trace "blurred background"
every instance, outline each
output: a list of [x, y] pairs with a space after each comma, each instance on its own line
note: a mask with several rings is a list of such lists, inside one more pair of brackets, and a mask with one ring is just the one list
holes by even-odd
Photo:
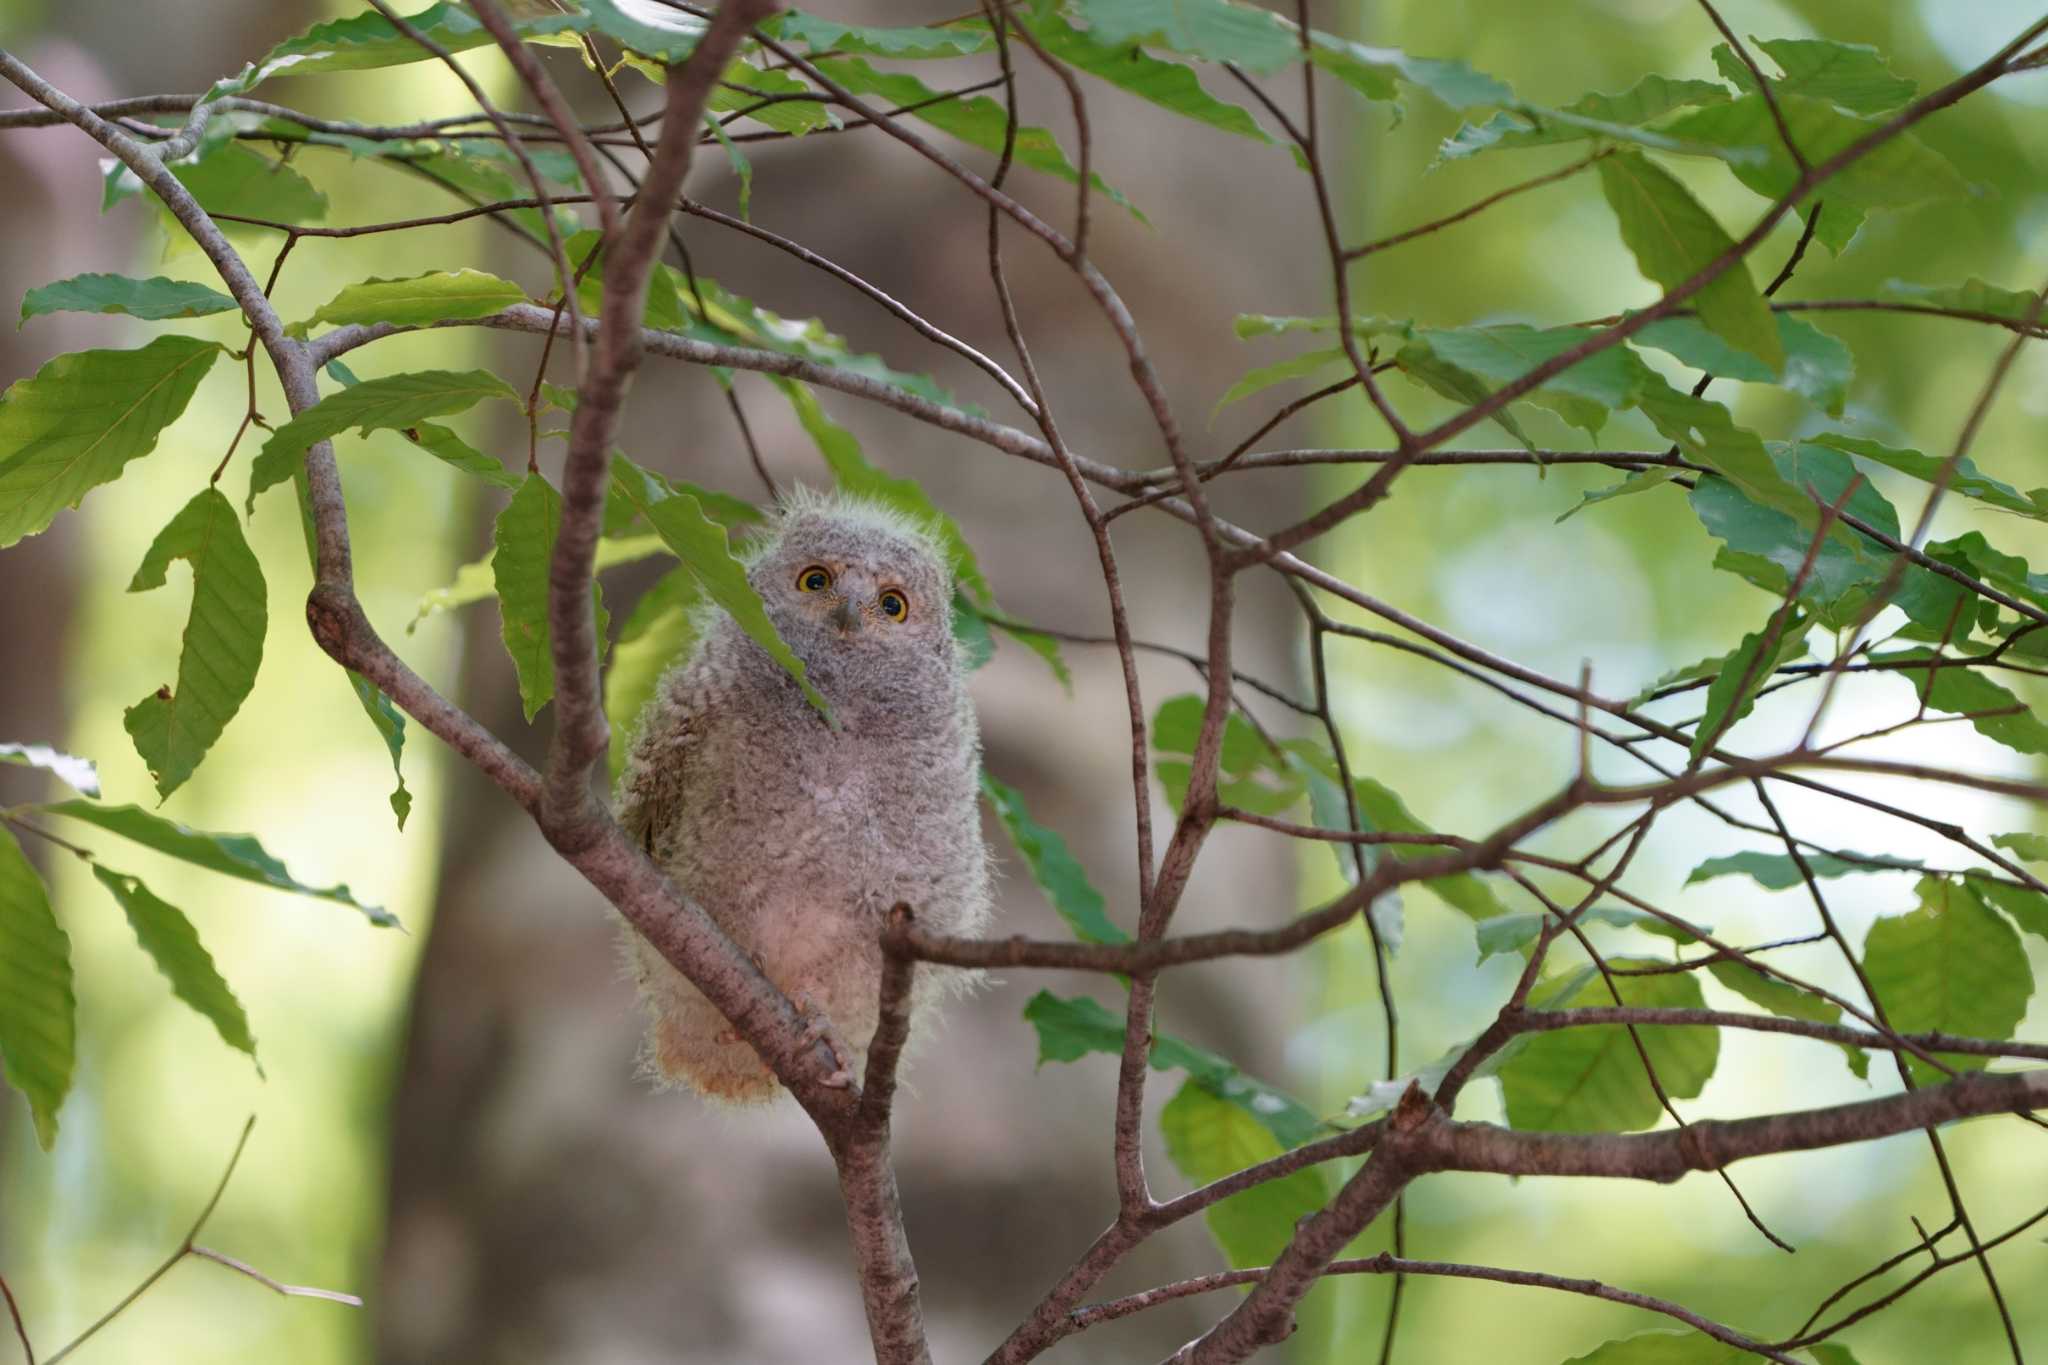
[[[295, 524], [276, 498], [250, 524], [271, 588], [271, 628], [256, 694], [166, 815], [196, 827], [254, 831], [307, 882], [345, 881], [407, 925], [383, 932], [333, 904], [234, 890], [129, 845], [104, 852], [189, 913], [249, 1011], [267, 1080], [168, 994], [104, 892], [71, 860], [44, 860], [79, 973], [80, 1071], [55, 1152], [39, 1152], [19, 1098], [0, 1100], [0, 1265], [45, 1353], [77, 1333], [176, 1246], [252, 1112], [256, 1132], [204, 1240], [280, 1279], [361, 1293], [366, 1309], [279, 1298], [212, 1265], [185, 1263], [81, 1353], [82, 1361], [857, 1361], [868, 1351], [829, 1162], [795, 1109], [724, 1115], [635, 1079], [638, 1019], [600, 903], [496, 792], [416, 732], [403, 760], [416, 808], [403, 834], [387, 809], [391, 765], [296, 610], [309, 580]], [[1756, 629], [1770, 602], [1735, 578], [1703, 573], [1714, 547], [1675, 492], [1553, 521], [1609, 473], [1415, 469], [1388, 505], [1316, 547], [1320, 560], [1377, 595], [1515, 660], [1621, 696]], [[1717, 1181], [1655, 1187], [1437, 1176], [1410, 1194], [1410, 1254], [1605, 1278], [1766, 1334], [1788, 1332], [1829, 1289], [1948, 1217], [1924, 1138], [1739, 1167], [1744, 1192], [1797, 1256], [1767, 1246]], [[899, 1175], [938, 1359], [979, 1359], [1110, 1219], [1109, 1060], [1035, 1069], [1021, 1004], [1038, 988], [1103, 992], [1100, 983], [1017, 974], [952, 1013], [898, 1118]], [[1207, 133], [1092, 84], [1097, 166], [1154, 224], [1098, 204], [1090, 252], [1127, 298], [1199, 454], [1225, 451], [1280, 401], [1271, 394], [1203, 421], [1235, 377], [1288, 352], [1232, 336], [1236, 313], [1328, 313], [1329, 279], [1308, 186], [1285, 151]], [[98, 759], [109, 799], [148, 801], [120, 711], [172, 675], [186, 591], [123, 592], [167, 497], [211, 469], [244, 404], [239, 367], [220, 365], [140, 476], [101, 490], [44, 535], [0, 552], [0, 738], [54, 743]], [[803, 240], [1004, 361], [978, 206], [901, 148], [863, 133], [754, 148], [754, 220]], [[1886, 280], [2036, 287], [2048, 263], [2048, 74], [2001, 82], [1921, 129], [1983, 193], [1870, 222], [1841, 261], [1815, 248], [1786, 297], [1872, 296]], [[486, 550], [495, 503], [388, 434], [340, 442], [366, 608], [410, 663], [535, 757], [489, 605], [403, 629], [420, 596]], [[1571, 735], [1404, 654], [1333, 644], [1333, 687], [1353, 759], [1439, 828], [1480, 833], [1570, 773]], [[1369, 261], [1352, 275], [1358, 311], [1444, 324], [1593, 317], [1653, 299], [1583, 176]], [[1319, 25], [1496, 73], [1541, 103], [1625, 88], [1646, 72], [1712, 78], [1712, 30], [1691, 0], [1393, 1], [1316, 9]], [[1065, 836], [1128, 924], [1134, 857], [1121, 688], [1113, 656], [1072, 646], [1073, 694], [1008, 644], [974, 682], [992, 769]], [[1308, 955], [1170, 976], [1160, 1022], [1331, 1112], [1382, 1074], [1369, 948], [1355, 927]], [[875, 461], [917, 479], [963, 524], [1010, 613], [1070, 631], [1106, 631], [1107, 615], [1087, 531], [1056, 474], [826, 395]], [[201, 89], [349, 0], [172, 0], [139, 19], [118, 0], [0, 0], [0, 42], [80, 99]], [[208, 278], [137, 200], [100, 213], [96, 147], [71, 129], [0, 133], [0, 300], [88, 269]], [[1325, 123], [1351, 241], [1419, 223], [1578, 154], [1567, 147], [1425, 168], [1456, 119], [1417, 93], [1403, 117], [1326, 91]], [[1830, 314], [1858, 365], [1844, 430], [1945, 453], [2005, 335], [1937, 319]], [[1134, 468], [1165, 461], [1116, 345], [1072, 277], [1017, 240], [1011, 278], [1062, 426], [1078, 450]], [[1660, 1322], [1594, 1301], [1460, 1281], [1416, 1282], [1403, 1309], [1403, 1359], [1548, 1364]], [[1873, 42], [1925, 90], [1986, 56], [2038, 11], [1993, 0], [1725, 0], [1737, 33]], [[811, 317], [1001, 415], [1000, 392], [831, 281], [714, 225], [682, 221], [697, 269], [786, 316]], [[1416, 889], [1394, 973], [1409, 1067], [1478, 1030], [1511, 985], [1512, 962], [1475, 965], [1470, 923]], [[544, 262], [509, 235], [475, 223], [299, 247], [278, 291], [281, 313], [304, 317], [348, 281], [473, 264], [545, 289]], [[662, 471], [750, 497], [758, 487], [709, 377], [651, 361], [634, 391], [622, 447]], [[1807, 904], [1727, 879], [1679, 892], [1694, 863], [1742, 846], [1726, 827], [1678, 810], [1662, 820], [1629, 885], [1738, 942], [1801, 931]], [[1278, 921], [1337, 888], [1328, 853], [1230, 829], [1213, 839], [1178, 928]], [[1997, 1358], [2004, 1347], [1980, 1277], [1960, 1268], [1845, 1337], [1866, 1365]], [[1872, 1094], [1825, 1045], [1725, 1036], [1718, 1076], [1687, 1114], [1730, 1116]], [[1140, 636], [1199, 649], [1205, 595], [1195, 543], [1176, 522], [1126, 518], [1117, 541]], [[1975, 1123], [1948, 1136], [1979, 1229], [1996, 1230], [2048, 1203], [2048, 1137], [2009, 1123]], [[431, 63], [266, 86], [265, 97], [329, 116], [386, 121], [469, 111], [452, 77]], [[2048, 455], [2048, 349], [2024, 353], [1974, 451], [1985, 471], [2027, 488]], [[1387, 1286], [1362, 1279], [1318, 1288], [1286, 1356], [1307, 1363], [1372, 1357]], [[445, 200], [387, 169], [314, 149], [299, 158], [345, 224], [441, 211]], [[388, 341], [350, 358], [358, 374], [489, 365], [524, 383], [536, 343], [456, 330]], [[1243, 580], [1240, 666], [1300, 690], [1306, 671], [1292, 603], [1270, 581]], [[1052, 1355], [1073, 1362], [1156, 1359], [1228, 1306], [1217, 1296], [1093, 1331]], [[0, 335], [0, 382], [83, 346], [141, 344], [134, 324], [64, 313]], [[1788, 792], [1784, 814], [1809, 837], [1892, 855], [1930, 856], [1919, 830]], [[1254, 528], [1277, 526], [1348, 482], [1276, 472], [1226, 481], [1223, 514]], [[1190, 1222], [1156, 1239], [1101, 1287], [1106, 1296], [1219, 1267], [1205, 1232]], [[766, 384], [742, 375], [739, 397], [778, 479], [822, 479], [810, 447]], [[2023, 1339], [2048, 1346], [2048, 1246], [2024, 1236], [1995, 1254]], [[1344, 397], [1273, 433], [1268, 446], [1383, 444], [1364, 402]], [[1711, 392], [1772, 439], [1828, 424], [1785, 394], [1724, 383]], [[2012, 773], [2016, 757], [1950, 725], [1900, 738], [1896, 754]], [[992, 825], [1005, 857], [1001, 930], [1065, 933]], [[1843, 882], [1834, 902], [1850, 933], [1911, 903], [1909, 878]], [[1683, 165], [1685, 180], [1731, 227], [1760, 205], [1718, 166]], [[1874, 681], [1836, 707], [1838, 731], [1898, 718], [1906, 685]], [[2031, 811], [1949, 792], [1941, 813], [1976, 829], [2027, 830]], [[959, 5], [876, 1], [817, 7], [849, 22], [929, 22]], [[1072, 138], [1062, 95], [1026, 64], [1024, 116]], [[739, 187], [721, 157], [700, 156], [690, 192], [731, 209]], [[1798, 695], [1746, 723], [1754, 750], [1799, 733]], [[1012, 185], [1050, 217], [1072, 211], [1065, 188], [1020, 172]], [[1150, 702], [1196, 687], [1192, 670], [1147, 658]], [[2048, 563], [2039, 526], [2005, 521], [1999, 545]], [[43, 796], [39, 774], [0, 767], [0, 803]], [[515, 421], [465, 427], [501, 449], [524, 443]], [[1786, 963], [1833, 987], [1847, 974], [1820, 954]], [[1550, 836], [1579, 850], [1610, 821], [1587, 817]], [[599, 118], [602, 95], [558, 57], [557, 73]], [[508, 93], [502, 61], [478, 50], [464, 64]], [[1437, 399], [1395, 386], [1413, 421], [1442, 414]], [[1497, 1091], [1479, 1085], [1460, 1116], [1496, 1117]], [[1532, 414], [1537, 441], [1569, 446], [1578, 433]], [[1660, 445], [1628, 416], [1604, 444]], [[178, 328], [240, 344], [239, 328], [212, 318]], [[1791, 250], [1785, 230], [1758, 254], [1760, 280]], [[1156, 1140], [1148, 1162], [1161, 1189], [1179, 1185]], [[610, 581], [615, 617], [646, 577]], [[1949, 506], [1937, 535], [1989, 515]], [[1880, 478], [1910, 519], [1918, 494]], [[262, 267], [276, 241], [237, 239]]]

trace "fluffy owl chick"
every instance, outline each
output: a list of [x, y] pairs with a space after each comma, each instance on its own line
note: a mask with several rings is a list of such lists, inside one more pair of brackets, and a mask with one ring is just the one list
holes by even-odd
[[[801, 1009], [824, 1014], [860, 1064], [877, 1023], [881, 927], [895, 902], [908, 902], [922, 925], [940, 933], [978, 934], [990, 918], [990, 874], [977, 808], [979, 736], [951, 629], [951, 572], [932, 531], [877, 503], [799, 490], [748, 553], [749, 579], [838, 723], [832, 730], [785, 671], [724, 612], [702, 615], [693, 649], [662, 680], [645, 710], [616, 800], [621, 825]], [[626, 942], [650, 1018], [648, 1061], [658, 1076], [729, 1104], [768, 1101], [780, 1092], [774, 1075], [713, 1006], [630, 927]], [[968, 984], [973, 974], [920, 965], [911, 994], [913, 1026], [943, 994]]]

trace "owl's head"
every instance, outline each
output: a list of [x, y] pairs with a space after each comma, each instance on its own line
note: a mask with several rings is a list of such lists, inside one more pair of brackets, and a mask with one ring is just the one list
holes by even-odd
[[952, 575], [944, 548], [930, 527], [878, 502], [837, 493], [820, 493], [799, 487], [786, 497], [777, 524], [750, 556], [749, 577], [785, 639], [808, 666], [830, 675], [861, 672], [865, 664], [950, 659]]

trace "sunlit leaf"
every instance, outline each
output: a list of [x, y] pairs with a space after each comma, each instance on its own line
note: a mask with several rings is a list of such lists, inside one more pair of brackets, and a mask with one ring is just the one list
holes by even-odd
[[[404, 35], [379, 14], [366, 12], [315, 26], [277, 46], [237, 80], [237, 94], [272, 76], [288, 73], [297, 76], [326, 71], [371, 69], [434, 59], [434, 54]], [[447, 51], [460, 52], [494, 42], [488, 30], [464, 6], [444, 0], [405, 18], [417, 29]], [[580, 14], [562, 13], [514, 20], [515, 27], [528, 37], [586, 28], [588, 21]]]
[[1704, 710], [1690, 746], [1690, 759], [1695, 765], [1702, 761], [1710, 745], [1718, 743], [1734, 725], [1751, 713], [1759, 690], [1771, 679], [1771, 672], [1788, 638], [1802, 642], [1810, 623], [1795, 610], [1784, 621], [1774, 612], [1770, 625], [1746, 636], [1728, 656], [1708, 689]]
[[153, 451], [163, 429], [180, 416], [221, 348], [215, 343], [182, 336], [163, 336], [136, 350], [93, 350], [58, 356], [29, 378], [15, 382], [0, 399], [0, 549], [45, 529], [64, 506], [76, 507], [90, 489], [119, 478], [128, 463]]
[[581, 0], [594, 29], [634, 51], [669, 64], [680, 63], [688, 57], [709, 25], [708, 20], [666, 6], [629, 0]]
[[334, 325], [387, 323], [418, 327], [446, 320], [485, 317], [527, 299], [523, 287], [485, 272], [466, 268], [394, 279], [372, 278], [346, 286], [296, 329], [302, 336], [309, 327], [324, 323]]
[[940, 27], [876, 27], [851, 25], [797, 11], [787, 11], [772, 22], [776, 34], [784, 40], [803, 44], [811, 53], [837, 52], [905, 59], [938, 58], [973, 54], [987, 49], [993, 40], [985, 24], [951, 24]]
[[[2004, 912], [2024, 931], [2048, 941], [2048, 896], [2033, 889], [1995, 880], [1989, 876], [1974, 874], [1967, 875], [1966, 884], [1980, 899]], [[2036, 838], [2040, 836], [2001, 836], [1993, 842], [2012, 846], [2008, 841], [2018, 838]], [[2036, 861], [2032, 853], [2021, 853], [2030, 861]]]
[[[1967, 888], [1940, 877], [1926, 877], [1917, 885], [1918, 907], [1906, 914], [1878, 917], [1871, 926], [1864, 948], [1863, 969], [1893, 1028], [1902, 1034], [1935, 1031], [1994, 1040], [2011, 1039], [2035, 987], [2024, 948], [2016, 932]], [[1990, 1060], [1978, 1054], [1935, 1054], [1956, 1070], [1981, 1070]], [[1920, 1059], [1907, 1054], [1907, 1066], [1922, 1084], [1938, 1082], [1943, 1074]]]
[[211, 486], [193, 497], [159, 533], [127, 588], [132, 593], [164, 587], [170, 562], [185, 559], [193, 574], [192, 604], [184, 632], [175, 685], [159, 688], [125, 711], [124, 725], [149, 768], [160, 796], [168, 796], [189, 777], [252, 690], [262, 653], [267, 617], [267, 593], [260, 566], [245, 540], [231, 502]]
[[402, 759], [405, 735], [405, 718], [390, 698], [357, 672], [345, 671], [346, 676], [362, 708], [383, 741], [391, 760], [396, 785], [388, 799], [399, 829], [403, 830], [411, 809], [413, 799], [404, 778]]
[[[1938, 477], [1948, 461], [1914, 450], [1892, 447], [1873, 440], [1828, 431], [1804, 438], [1806, 443], [1820, 445], [1864, 458], [1930, 483]], [[2009, 485], [1983, 474], [1966, 455], [1956, 461], [1947, 486], [1951, 491], [2038, 520], [2048, 519], [2048, 495], [2039, 502], [2023, 495]]]
[[[1218, 1098], [1194, 1081], [1186, 1082], [1160, 1113], [1160, 1126], [1169, 1156], [1185, 1178], [1199, 1186], [1282, 1154], [1284, 1148], [1268, 1129], [1241, 1108]], [[1322, 1209], [1330, 1194], [1326, 1175], [1317, 1167], [1308, 1167], [1233, 1195], [1205, 1209], [1205, 1223], [1232, 1267], [1267, 1266], [1290, 1244], [1299, 1220]]]
[[[420, 622], [433, 615], [487, 600], [496, 595], [491, 556], [459, 566], [450, 584], [422, 594], [417, 603], [415, 618], [407, 624], [407, 633], [413, 633]], [[593, 571], [601, 573], [609, 569], [673, 553], [659, 536], [651, 534], [603, 538], [598, 542]]]
[[604, 677], [604, 703], [611, 737], [608, 766], [609, 777], [615, 783], [624, 768], [644, 707], [655, 695], [660, 678], [683, 658], [696, 639], [697, 605], [702, 598], [694, 575], [681, 566], [669, 571], [642, 595], [623, 622]]
[[0, 741], [0, 763], [40, 768], [53, 774], [84, 795], [96, 798], [101, 795], [96, 765], [92, 760], [72, 755], [47, 746]]
[[397, 374], [369, 380], [327, 396], [274, 431], [251, 466], [249, 506], [261, 492], [290, 478], [310, 446], [355, 427], [364, 436], [373, 430], [411, 427], [429, 418], [464, 412], [481, 400], [494, 398], [518, 403], [519, 395], [504, 381], [484, 370], [458, 372], [437, 370]]
[[[1911, 681], [1922, 702], [1930, 709], [1956, 715], [1970, 715], [1970, 725], [1980, 733], [2022, 754], [2048, 754], [2048, 727], [2016, 694], [1971, 667], [1951, 665], [1901, 669], [1902, 676]], [[1937, 657], [1932, 650], [1921, 649], [1880, 655], [1885, 663], [1928, 661]]]
[[[1546, 924], [1557, 923], [1557, 917], [1546, 911], [1511, 913], [1481, 920], [1474, 926], [1480, 963], [1497, 954], [1525, 951], [1536, 942]], [[1678, 942], [1696, 942], [1706, 930], [1690, 930], [1647, 912], [1625, 907], [1594, 906], [1578, 913], [1575, 924], [1588, 927], [1597, 924], [1642, 930]]]
[[[564, 510], [561, 495], [540, 475], [531, 473], [495, 520], [491, 569], [501, 611], [501, 638], [514, 663], [526, 718], [529, 722], [554, 695], [554, 665], [548, 605], [549, 569]], [[596, 638], [601, 652], [607, 631], [607, 618], [599, 585], [593, 579], [592, 588]]]
[[1578, 116], [1573, 122], [1510, 112], [1499, 114], [1483, 124], [1465, 124], [1441, 144], [1438, 155], [1441, 160], [1456, 159], [1499, 148], [1519, 148], [1588, 140], [1599, 135], [1582, 120], [1634, 128], [1683, 107], [1724, 102], [1730, 97], [1726, 87], [1711, 81], [1677, 80], [1654, 74], [1645, 76], [1627, 91], [1614, 95], [1591, 92], [1561, 107], [1558, 112]]
[[[1831, 1025], [1841, 1022], [1841, 1010], [1833, 1003], [1767, 975], [1744, 963], [1728, 960], [1710, 962], [1708, 969], [1719, 983], [1776, 1016]], [[1840, 1044], [1851, 1071], [1860, 1079], [1868, 1079], [1869, 1057], [1862, 1049], [1849, 1044]]]
[[1775, 314], [1775, 320], [1786, 357], [1782, 373], [1746, 351], [1729, 344], [1692, 316], [1663, 317], [1643, 328], [1633, 339], [1638, 343], [1666, 351], [1685, 364], [1718, 377], [1756, 383], [1779, 383], [1833, 416], [1841, 414], [1853, 376], [1853, 357], [1845, 344], [1790, 314]]
[[[1669, 292], [1732, 250], [1734, 241], [1678, 179], [1637, 152], [1621, 151], [1600, 161], [1598, 171], [1607, 200], [1615, 214], [1623, 238], [1643, 274]], [[1705, 325], [1733, 345], [1759, 358], [1775, 371], [1784, 365], [1784, 350], [1775, 321], [1742, 260], [1735, 260], [1715, 279], [1692, 296], [1692, 305]]]
[[[1550, 1031], [1537, 1035], [1500, 1073], [1509, 1124], [1514, 1128], [1572, 1132], [1627, 1131], [1655, 1126], [1663, 1112], [1635, 1043], [1624, 1026], [1603, 1025]], [[1667, 1095], [1679, 1099], [1696, 1097], [1715, 1070], [1720, 1039], [1718, 1028], [1690, 1026], [1637, 1028], [1637, 1035]], [[1623, 1004], [1637, 1007], [1704, 1008], [1699, 983], [1687, 972], [1613, 977]], [[1530, 1000], [1535, 1009], [1559, 1009], [1614, 1005], [1606, 980], [1589, 970], [1539, 987]], [[1608, 958], [1612, 967], [1658, 965], [1624, 958]]]
[[1702, 1333], [1656, 1331], [1607, 1342], [1589, 1354], [1572, 1358], [1563, 1365], [1749, 1365], [1758, 1358], [1750, 1352], [1727, 1344]]
[[101, 314], [122, 314], [151, 321], [196, 317], [235, 310], [235, 300], [203, 285], [160, 277], [141, 279], [111, 274], [83, 274], [26, 291], [21, 308], [21, 319], [65, 311]]
[[7, 1080], [29, 1100], [39, 1144], [48, 1151], [57, 1135], [57, 1113], [69, 1089], [75, 1065], [75, 1011], [68, 937], [53, 915], [43, 883], [8, 829], [0, 826], [0, 1059]]
[[1087, 872], [1058, 833], [1034, 820], [1019, 792], [982, 771], [981, 790], [1042, 891], [1076, 937], [1085, 942], [1102, 944], [1129, 942], [1130, 935], [1106, 915], [1104, 899], [1088, 879]]
[[361, 903], [344, 884], [322, 889], [294, 879], [283, 863], [269, 853], [253, 835], [202, 832], [168, 820], [133, 805], [108, 805], [73, 800], [41, 806], [42, 811], [83, 821], [177, 859], [232, 878], [352, 907], [380, 926], [397, 926], [398, 920], [384, 909]]
[[[1729, 875], [1746, 875], [1768, 890], [1783, 890], [1804, 884], [1797, 862], [1788, 854], [1747, 851], [1708, 859], [1697, 865], [1687, 877], [1687, 885]], [[1923, 865], [1919, 860], [1888, 855], [1869, 855], [1845, 852], [1842, 856], [1813, 850], [1802, 850], [1802, 857], [1812, 875], [1818, 878], [1830, 878], [1853, 874], [1920, 869]]]
[[92, 872], [122, 907], [139, 943], [171, 985], [175, 995], [214, 1025], [224, 1043], [256, 1059], [255, 1044], [244, 1009], [222, 977], [185, 913], [156, 896], [137, 878], [95, 863]]
[[[1777, 65], [1784, 74], [1771, 82], [1776, 93], [1825, 99], [1854, 114], [1879, 114], [1902, 106], [1914, 97], [1916, 83], [1893, 74], [1875, 47], [1822, 39], [1752, 39]], [[1713, 54], [1717, 67], [1744, 91], [1754, 91], [1755, 79], [1726, 45], [1716, 45]]]

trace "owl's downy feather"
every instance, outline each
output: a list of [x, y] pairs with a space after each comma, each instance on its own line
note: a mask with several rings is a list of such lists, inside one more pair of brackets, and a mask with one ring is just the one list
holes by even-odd
[[[833, 711], [835, 731], [806, 700], [797, 686], [728, 616], [706, 619], [689, 655], [664, 676], [642, 717], [616, 796], [620, 823], [800, 1008], [823, 1012], [859, 1061], [876, 1027], [881, 924], [893, 903], [908, 902], [921, 924], [944, 934], [979, 934], [991, 915], [990, 873], [977, 809], [979, 737], [950, 625], [951, 574], [943, 548], [931, 530], [876, 502], [798, 490], [747, 555], [749, 577], [774, 622]], [[772, 1074], [709, 1002], [629, 927], [625, 941], [650, 1017], [648, 1061], [659, 1077], [733, 1104], [766, 1101], [780, 1093]], [[969, 982], [971, 974], [921, 964], [913, 990], [913, 1032], [941, 996]]]

